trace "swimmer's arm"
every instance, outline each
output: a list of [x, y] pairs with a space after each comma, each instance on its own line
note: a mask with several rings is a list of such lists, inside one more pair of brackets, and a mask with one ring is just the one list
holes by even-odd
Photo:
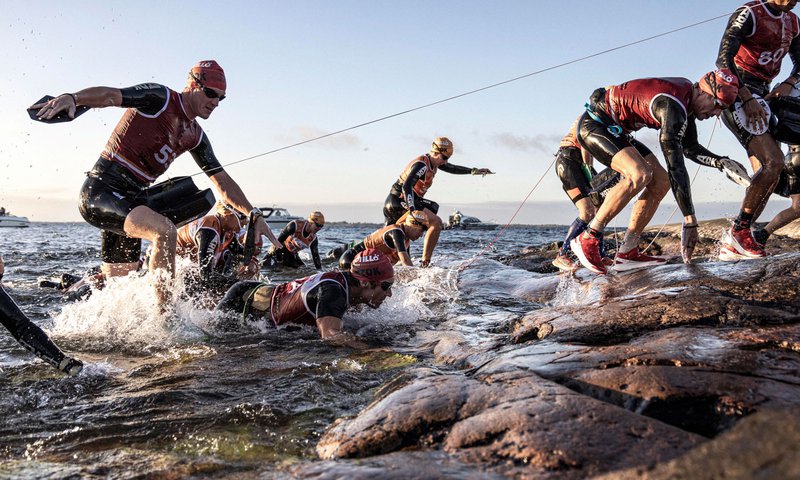
[[693, 224], [697, 221], [694, 216], [695, 213], [691, 195], [691, 181], [685, 165], [682, 143], [682, 138], [686, 128], [688, 119], [684, 110], [674, 99], [665, 95], [660, 95], [653, 101], [652, 110], [655, 117], [661, 124], [660, 135], [661, 146], [668, 169], [669, 178], [674, 197], [686, 221]]
[[287, 239], [296, 232], [296, 221], [291, 221], [282, 229], [278, 237], [278, 241], [283, 245], [286, 240]]
[[317, 238], [315, 238], [310, 245], [310, 249], [312, 256], [313, 261], [316, 269], [319, 270], [322, 268], [321, 261], [318, 248], [319, 243]]
[[334, 345], [344, 346], [356, 349], [365, 349], [369, 346], [356, 336], [342, 329], [343, 323], [341, 318], [330, 316], [325, 317], [321, 317], [317, 319], [317, 325], [323, 340]]
[[464, 175], [468, 174], [475, 175], [484, 175], [493, 173], [489, 169], [485, 168], [474, 168], [451, 164], [449, 163], [445, 163], [439, 167], [439, 170], [452, 174]]
[[752, 13], [750, 9], [742, 6], [738, 8], [729, 18], [729, 20], [721, 40], [716, 63], [717, 68], [725, 68], [730, 70], [738, 78], [740, 87], [740, 96], [744, 101], [751, 96], [749, 91], [740, 78], [738, 70], [735, 64], [734, 59], [740, 48], [742, 42], [747, 36], [752, 35], [755, 26], [755, 22]]
[[405, 236], [400, 228], [390, 230], [387, 234], [390, 238], [385, 239], [387, 244], [389, 244], [397, 251], [403, 265], [409, 266], [413, 266], [410, 256], [406, 249], [405, 240]]
[[698, 138], [698, 134], [695, 119], [691, 116], [687, 121], [687, 125], [685, 133], [682, 140], [683, 151], [685, 157], [700, 165], [716, 168], [721, 168], [719, 162], [722, 157], [708, 150], [699, 143]]
[[219, 237], [214, 230], [207, 228], [200, 228], [195, 236], [195, 242], [198, 247], [198, 261], [202, 279], [207, 282], [210, 278], [214, 265], [214, 254], [219, 244]]
[[[225, 202], [233, 207], [238, 211], [245, 214], [249, 214], [253, 209], [253, 207], [246, 197], [238, 184], [223, 170], [209, 177], [222, 198]], [[279, 249], [281, 245], [262, 217], [259, 217], [256, 223], [256, 235], [266, 235], [269, 240]]]

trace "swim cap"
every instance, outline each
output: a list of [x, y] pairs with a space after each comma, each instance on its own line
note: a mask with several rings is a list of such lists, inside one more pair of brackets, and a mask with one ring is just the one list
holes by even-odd
[[309, 214], [307, 220], [316, 223], [320, 225], [324, 225], [325, 224], [325, 220], [324, 216], [321, 212], [317, 211], [314, 211]]
[[431, 149], [431, 153], [440, 153], [444, 156], [448, 158], [452, 156], [453, 152], [453, 145], [451, 141], [446, 137], [436, 137], [433, 142]]
[[188, 85], [192, 88], [200, 87], [197, 81], [199, 79], [203, 86], [223, 91], [226, 91], [226, 78], [223, 70], [215, 60], [205, 60], [199, 62], [191, 69], [188, 80]]
[[404, 215], [404, 223], [412, 226], [416, 225], [420, 225], [424, 227], [428, 227], [428, 219], [426, 215], [420, 210], [414, 210], [409, 212]]
[[357, 279], [369, 282], [380, 282], [392, 279], [394, 275], [393, 267], [389, 259], [380, 251], [372, 248], [368, 248], [356, 254], [351, 263], [350, 270], [351, 275]]
[[735, 101], [738, 95], [739, 84], [738, 79], [729, 69], [718, 69], [704, 75], [698, 82], [699, 88], [704, 92], [715, 98], [727, 108]]

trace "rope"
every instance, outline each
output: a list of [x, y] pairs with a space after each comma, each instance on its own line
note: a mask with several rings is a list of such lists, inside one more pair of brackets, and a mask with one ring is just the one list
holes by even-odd
[[[616, 51], [695, 27], [723, 18], [730, 16], [730, 12], [687, 25], [597, 52], [509, 79], [448, 97], [415, 107], [367, 121], [345, 128], [261, 153], [221, 165], [225, 167], [241, 163], [330, 137], [366, 126], [441, 104], [531, 77]], [[200, 175], [203, 171], [190, 175], [191, 176]]]
[[553, 160], [544, 171], [539, 179], [532, 188], [503, 228], [501, 230], [479, 253], [475, 255], [465, 264], [459, 267], [457, 271], [461, 271], [467, 268], [479, 258], [491, 247], [492, 247], [508, 228], [521, 210], [524, 205], [540, 184], [555, 163], [557, 158], [555, 155]]

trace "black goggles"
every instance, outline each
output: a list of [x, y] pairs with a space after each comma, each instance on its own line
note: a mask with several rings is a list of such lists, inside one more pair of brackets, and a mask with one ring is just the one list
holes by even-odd
[[384, 281], [380, 283], [380, 285], [381, 289], [385, 291], [389, 291], [389, 290], [393, 285], [394, 282], [392, 281]]
[[319, 229], [322, 229], [324, 226], [324, 224], [316, 223], [318, 222], [313, 222], [315, 226]]
[[204, 93], [208, 98], [213, 99], [217, 98], [220, 102], [226, 98], [226, 95], [220, 95], [212, 89], [205, 86], [202, 82], [196, 75], [192, 73], [191, 75], [195, 82], [199, 84], [201, 88]]

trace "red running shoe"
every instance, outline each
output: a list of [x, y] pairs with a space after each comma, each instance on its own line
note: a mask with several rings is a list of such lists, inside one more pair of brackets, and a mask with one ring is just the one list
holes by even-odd
[[762, 245], [755, 240], [750, 229], [742, 229], [737, 231], [732, 228], [725, 237], [723, 241], [724, 243], [723, 248], [728, 247], [727, 249], [731, 250], [740, 255], [745, 259], [752, 259], [766, 257], [767, 255]]
[[666, 259], [646, 255], [640, 252], [637, 246], [627, 252], [618, 252], [615, 259], [615, 270], [620, 271], [626, 271], [641, 268], [662, 265], [666, 263]]
[[582, 265], [591, 271], [598, 274], [606, 274], [607, 270], [599, 251], [600, 239], [588, 234], [588, 232], [585, 232], [575, 238], [570, 243], [570, 247]]

